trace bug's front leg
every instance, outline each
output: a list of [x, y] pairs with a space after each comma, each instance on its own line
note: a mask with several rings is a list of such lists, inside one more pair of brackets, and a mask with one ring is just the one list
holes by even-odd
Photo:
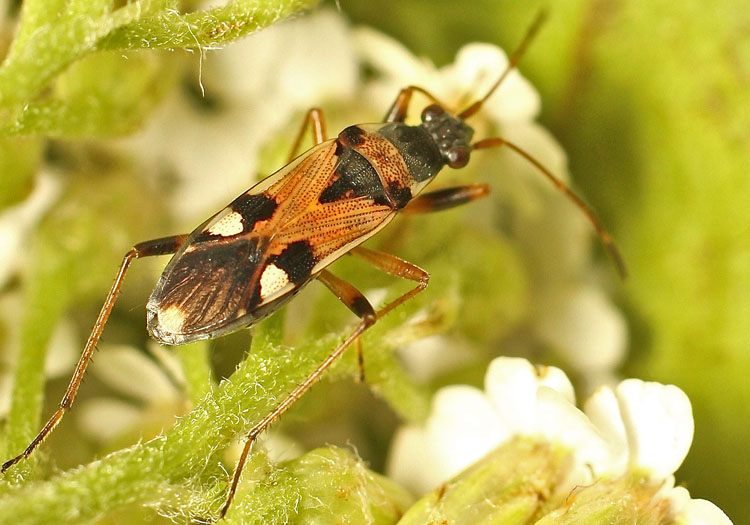
[[57, 410], [38, 434], [21, 454], [7, 461], [2, 465], [1, 472], [4, 472], [18, 462], [30, 456], [33, 452], [48, 436], [60, 422], [66, 412], [71, 407], [76, 396], [86, 369], [119, 294], [126, 273], [132, 261], [139, 258], [151, 256], [172, 254], [177, 251], [187, 237], [185, 234], [147, 241], [137, 244], [126, 253], [121, 264], [115, 280], [106, 298], [98, 317], [90, 334], [66, 391]]
[[316, 107], [309, 109], [306, 114], [301, 127], [294, 141], [287, 163], [294, 159], [298, 153], [306, 131], [309, 125], [312, 135], [314, 145], [318, 145], [327, 140], [326, 131], [325, 118], [322, 109]]

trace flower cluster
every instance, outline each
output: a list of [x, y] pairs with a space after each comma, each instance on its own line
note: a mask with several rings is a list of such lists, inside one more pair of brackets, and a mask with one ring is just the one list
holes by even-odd
[[[635, 494], [645, 490], [648, 498], [666, 502], [666, 506], [653, 505], [653, 513], [666, 512], [685, 523], [731, 523], [721, 510], [710, 502], [691, 499], [686, 489], [674, 486], [674, 473], [687, 455], [693, 436], [693, 422], [690, 403], [686, 395], [677, 387], [633, 379], [623, 381], [615, 388], [601, 387], [585, 402], [583, 412], [576, 407], [572, 384], [560, 369], [552, 367], [537, 368], [521, 358], [496, 358], [486, 372], [484, 391], [473, 387], [456, 385], [443, 388], [435, 396], [432, 411], [425, 425], [406, 425], [395, 436], [389, 463], [390, 474], [418, 494], [422, 494], [448, 480], [499, 447], [518, 447], [518, 438], [552, 445], [569, 455], [570, 461], [562, 463], [546, 488], [553, 502], [556, 496], [563, 503], [569, 495], [604, 482], [615, 482], [614, 487]], [[600, 507], [607, 507], [611, 493], [600, 494]], [[520, 452], [517, 458], [520, 470], [524, 464]]]

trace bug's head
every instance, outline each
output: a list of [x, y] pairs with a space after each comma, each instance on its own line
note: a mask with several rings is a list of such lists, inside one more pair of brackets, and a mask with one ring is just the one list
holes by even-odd
[[438, 104], [431, 104], [424, 109], [421, 116], [421, 126], [430, 134], [437, 145], [446, 164], [455, 169], [463, 167], [469, 162], [471, 148], [470, 143], [474, 130], [458, 117], [448, 112]]

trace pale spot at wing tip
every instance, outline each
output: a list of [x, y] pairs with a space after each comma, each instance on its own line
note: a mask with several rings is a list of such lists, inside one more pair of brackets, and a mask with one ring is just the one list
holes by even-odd
[[220, 219], [207, 230], [209, 234], [225, 237], [233, 236], [242, 233], [244, 230], [244, 224], [242, 216], [239, 212], [233, 211]]
[[285, 271], [274, 264], [268, 264], [264, 270], [260, 280], [260, 295], [262, 299], [264, 299], [277, 292], [289, 284], [290, 280], [288, 275]]
[[185, 321], [185, 314], [177, 305], [172, 305], [165, 309], [159, 309], [157, 314], [158, 316], [158, 324], [162, 331], [166, 333], [179, 333]]

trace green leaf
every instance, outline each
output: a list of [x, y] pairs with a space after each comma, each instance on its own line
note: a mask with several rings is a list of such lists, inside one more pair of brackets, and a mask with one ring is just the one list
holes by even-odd
[[15, 135], [43, 135], [57, 137], [103, 137], [123, 134], [135, 130], [176, 83], [181, 61], [162, 53], [140, 51], [124, 53], [94, 53], [79, 60], [59, 76], [50, 95], [41, 100], [28, 103], [10, 119], [0, 122], [0, 133], [10, 136]]
[[[64, 8], [62, 3], [26, 2], [22, 13], [19, 34], [0, 70], [0, 129], [10, 130], [21, 127], [24, 120], [38, 118], [37, 113], [58, 115], [57, 122], [64, 122], [64, 115], [73, 116], [74, 110], [51, 103], [51, 107], [46, 107], [39, 99], [44, 89], [50, 86], [53, 79], [77, 60], [98, 50], [119, 50], [149, 48], [206, 48], [225, 43], [267, 26], [301, 9], [316, 4], [315, 0], [258, 0], [236, 1], [222, 7], [180, 15], [173, 2], [141, 0], [113, 10], [106, 3], [98, 2], [88, 6], [83, 2], [75, 2]], [[41, 105], [25, 117], [28, 103], [34, 101]], [[121, 111], [127, 112], [127, 105]]]

